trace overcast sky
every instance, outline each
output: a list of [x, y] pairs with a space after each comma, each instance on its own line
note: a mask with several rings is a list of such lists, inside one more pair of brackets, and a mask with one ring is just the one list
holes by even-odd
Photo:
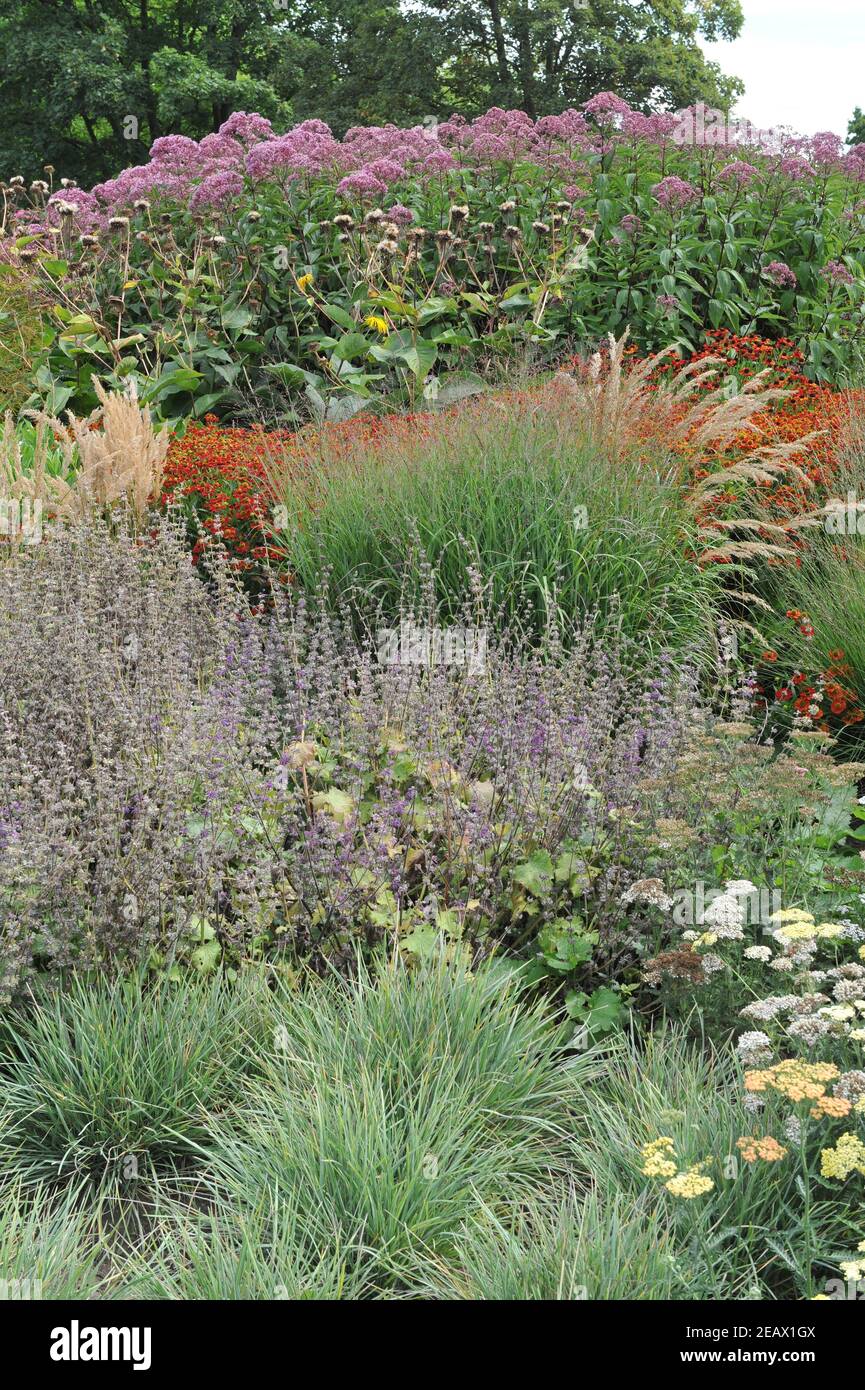
[[702, 43], [707, 55], [719, 63], [723, 71], [741, 77], [747, 89], [735, 112], [762, 127], [786, 124], [805, 134], [831, 130], [845, 137], [850, 116], [857, 105], [865, 109], [865, 0], [741, 0], [745, 19], [740, 37], [733, 43]]

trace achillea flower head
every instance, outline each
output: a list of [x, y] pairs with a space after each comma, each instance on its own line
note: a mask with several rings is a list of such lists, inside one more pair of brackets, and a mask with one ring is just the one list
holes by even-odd
[[824, 1096], [818, 1099], [814, 1106], [812, 1106], [809, 1112], [812, 1118], [819, 1119], [826, 1117], [835, 1118], [842, 1118], [849, 1114], [852, 1108], [852, 1102], [846, 1098], [835, 1096]]
[[661, 880], [656, 878], [635, 880], [620, 897], [620, 902], [624, 905], [641, 902], [667, 910], [672, 906], [673, 900], [667, 893]]
[[714, 1186], [713, 1180], [700, 1171], [704, 1165], [698, 1164], [683, 1172], [679, 1173], [664, 1184], [665, 1188], [674, 1196], [689, 1200], [701, 1196], [713, 1190]]
[[814, 935], [820, 939], [834, 939], [839, 938], [843, 935], [844, 929], [843, 925], [839, 923], [824, 922], [816, 926], [814, 930]]
[[725, 896], [739, 897], [744, 896], [749, 896], [759, 891], [756, 886], [749, 880], [727, 880], [724, 885]]
[[839, 1267], [845, 1281], [856, 1284], [865, 1279], [865, 1259], [853, 1259], [839, 1262]]
[[786, 1059], [767, 1069], [746, 1072], [744, 1082], [746, 1091], [763, 1092], [769, 1089], [775, 1090], [797, 1103], [804, 1100], [819, 1100], [825, 1093], [826, 1084], [838, 1078], [839, 1070], [833, 1063], [809, 1062], [798, 1059]]
[[841, 1181], [846, 1180], [854, 1171], [865, 1175], [865, 1145], [855, 1133], [847, 1132], [840, 1137], [834, 1148], [824, 1149], [821, 1154], [821, 1176], [837, 1179]]
[[703, 915], [703, 923], [710, 927], [718, 940], [741, 940], [743, 936], [743, 929], [745, 918], [745, 912], [737, 897], [731, 894], [726, 893], [713, 899], [705, 909]]
[[677, 1164], [675, 1160], [675, 1152], [673, 1140], [667, 1135], [642, 1145], [641, 1152], [644, 1161], [641, 1171], [645, 1176], [666, 1178], [671, 1177], [677, 1172]]
[[753, 1136], [744, 1136], [736, 1140], [736, 1145], [745, 1161], [751, 1163], [761, 1161], [769, 1163], [779, 1161], [787, 1156], [788, 1150], [784, 1147], [772, 1136], [757, 1137]]
[[764, 1066], [771, 1062], [773, 1051], [770, 1039], [766, 1033], [757, 1030], [744, 1033], [738, 1038], [736, 1046], [740, 1062], [749, 1067], [757, 1067]]
[[813, 1047], [823, 1039], [829, 1031], [829, 1026], [826, 1021], [816, 1017], [801, 1017], [788, 1023], [787, 1032], [789, 1036], [809, 1047]]
[[851, 1070], [842, 1074], [842, 1075], [833, 1087], [834, 1094], [845, 1098], [856, 1104], [865, 1094], [865, 1070]]
[[800, 1000], [798, 995], [768, 996], [761, 1000], [757, 1000], [739, 1010], [740, 1017], [762, 1022], [771, 1021], [783, 1013], [795, 1009]]
[[784, 1137], [792, 1144], [797, 1146], [801, 1143], [803, 1131], [802, 1128], [802, 1122], [798, 1115], [793, 1114], [788, 1116], [784, 1125]]
[[703, 958], [692, 949], [662, 952], [657, 956], [646, 961], [642, 977], [647, 983], [658, 984], [665, 978], [686, 980], [693, 984], [703, 983], [705, 976]]
[[803, 920], [797, 920], [788, 923], [776, 929], [772, 934], [774, 939], [781, 943], [807, 940], [816, 936], [816, 928], [813, 922], [807, 922]]
[[745, 948], [744, 955], [746, 959], [759, 961], [765, 963], [771, 960], [772, 956], [771, 947], [755, 945]]

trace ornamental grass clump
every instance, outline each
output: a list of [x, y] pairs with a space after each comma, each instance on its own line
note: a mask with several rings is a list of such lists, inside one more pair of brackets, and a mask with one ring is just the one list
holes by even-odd
[[263, 1078], [248, 1085], [228, 1112], [214, 1119], [207, 1146], [209, 1177], [197, 1190], [199, 1206], [208, 1197], [211, 1213], [198, 1223], [191, 1221], [181, 1257], [187, 1272], [162, 1278], [189, 1297], [198, 1280], [187, 1264], [212, 1241], [225, 1252], [244, 1249], [243, 1231], [262, 1231], [264, 1257], [258, 1261], [258, 1297], [274, 1297], [285, 1280], [279, 1262], [282, 1203], [288, 1200], [295, 1214], [297, 1250], [287, 1269], [294, 1285], [298, 1265], [314, 1266], [328, 1249], [340, 1253], [348, 1286], [368, 1296], [413, 1294], [432, 1259], [450, 1257], [457, 1232], [484, 1206], [500, 1215], [566, 1177], [574, 1106], [582, 1084], [595, 1070], [592, 1058], [562, 1054], [561, 1035], [543, 1006], [529, 1001], [513, 973], [485, 967], [471, 975], [438, 959], [410, 972], [398, 961], [359, 968], [353, 980], [327, 979], [304, 992], [279, 991], [272, 997], [271, 1030], [260, 1049]]
[[529, 390], [491, 394], [441, 415], [413, 417], [406, 427], [386, 419], [372, 430], [366, 422], [303, 434], [264, 463], [274, 514], [284, 518], [274, 529], [273, 547], [299, 585], [313, 585], [324, 570], [332, 603], [348, 600], [361, 614], [378, 604], [392, 614], [406, 592], [416, 602], [426, 566], [436, 570], [436, 605], [446, 615], [478, 584], [507, 622], [525, 622], [537, 633], [554, 613], [565, 625], [596, 609], [617, 616], [625, 633], [650, 645], [714, 647], [715, 611], [723, 605], [749, 641], [764, 640], [751, 618], [769, 609], [760, 592], [766, 566], [793, 563], [799, 542], [766, 501], [783, 487], [812, 488], [806, 464], [815, 431], [774, 439], [762, 426], [791, 394], [775, 385], [768, 365], [731, 393], [724, 357], [703, 354], [668, 377], [665, 353], [637, 361], [628, 353], [626, 333], [584, 362]]
[[656, 654], [662, 647], [710, 649], [720, 582], [716, 571], [702, 571], [688, 555], [701, 547], [696, 524], [676, 471], [660, 449], [631, 440], [612, 468], [601, 462], [591, 417], [560, 382], [537, 391], [489, 397], [414, 430], [382, 430], [374, 440], [333, 439], [326, 432], [287, 456], [272, 478], [273, 498], [289, 522], [275, 537], [296, 583], [309, 589], [324, 573], [331, 604], [349, 603], [362, 621], [377, 609], [392, 622], [401, 602], [417, 603], [423, 595], [426, 574], [435, 573], [434, 602], [443, 622], [450, 620], [479, 587], [500, 626], [521, 626], [537, 638], [553, 619], [566, 630], [595, 612]]
[[109, 514], [120, 505], [141, 527], [151, 504], [160, 498], [164, 464], [169, 445], [169, 431], [155, 432], [148, 410], [137, 403], [134, 384], [125, 391], [107, 391], [97, 378], [93, 378], [99, 406], [84, 420], [69, 412], [65, 422], [43, 411], [32, 412], [33, 426], [16, 426], [10, 411], [6, 413], [0, 445], [0, 473], [8, 496], [38, 503], [47, 520], [84, 522], [96, 511]]
[[564, 1301], [622, 1299], [666, 1300], [681, 1295], [662, 1214], [656, 1204], [592, 1190], [584, 1195], [570, 1186], [510, 1207], [503, 1215], [484, 1205], [463, 1225], [451, 1255], [430, 1262], [421, 1273], [418, 1290], [425, 1298], [503, 1301]]
[[71, 1186], [65, 1193], [57, 1194], [49, 1185], [30, 1187], [13, 1175], [5, 1174], [0, 1190], [0, 1285], [4, 1300], [78, 1300], [102, 1297], [106, 1291], [105, 1255], [97, 1239], [98, 1213], [82, 1209], [80, 1187]]
[[3, 1097], [0, 1106], [0, 1155], [5, 1179], [73, 1190], [84, 1184], [106, 1196], [140, 1198], [144, 1185], [193, 1157], [205, 1135], [210, 1118], [225, 1108], [249, 1068], [252, 1035], [261, 1015], [253, 980], [232, 984], [223, 980], [149, 983], [141, 977], [95, 981], [84, 974], [73, 977], [53, 996], [42, 991], [5, 1017], [0, 1034], [0, 1070], [3, 1076]]

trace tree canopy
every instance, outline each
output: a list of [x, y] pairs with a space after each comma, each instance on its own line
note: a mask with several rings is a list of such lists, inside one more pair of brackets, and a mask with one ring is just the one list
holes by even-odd
[[699, 99], [726, 109], [743, 87], [704, 57], [698, 39], [735, 38], [743, 24], [740, 0], [371, 0], [98, 0], [0, 0], [0, 128], [2, 132], [2, 175], [38, 176], [46, 162], [80, 181], [93, 181], [141, 160], [157, 135], [176, 132], [198, 137], [215, 128], [233, 110], [256, 110], [281, 124], [314, 116], [329, 122], [337, 134], [358, 123], [411, 123], [457, 111], [472, 117], [492, 105], [520, 106], [534, 116], [555, 112], [609, 88], [637, 107], [675, 108]]

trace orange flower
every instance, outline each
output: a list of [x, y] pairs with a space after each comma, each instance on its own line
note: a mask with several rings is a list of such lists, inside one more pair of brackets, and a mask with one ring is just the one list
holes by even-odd
[[842, 1118], [849, 1114], [852, 1108], [851, 1101], [840, 1097], [821, 1096], [810, 1110], [811, 1116], [816, 1119], [825, 1117]]
[[745, 1136], [737, 1139], [737, 1146], [746, 1162], [752, 1163], [761, 1160], [765, 1162], [777, 1162], [786, 1157], [788, 1150], [771, 1136], [758, 1137], [750, 1136]]

